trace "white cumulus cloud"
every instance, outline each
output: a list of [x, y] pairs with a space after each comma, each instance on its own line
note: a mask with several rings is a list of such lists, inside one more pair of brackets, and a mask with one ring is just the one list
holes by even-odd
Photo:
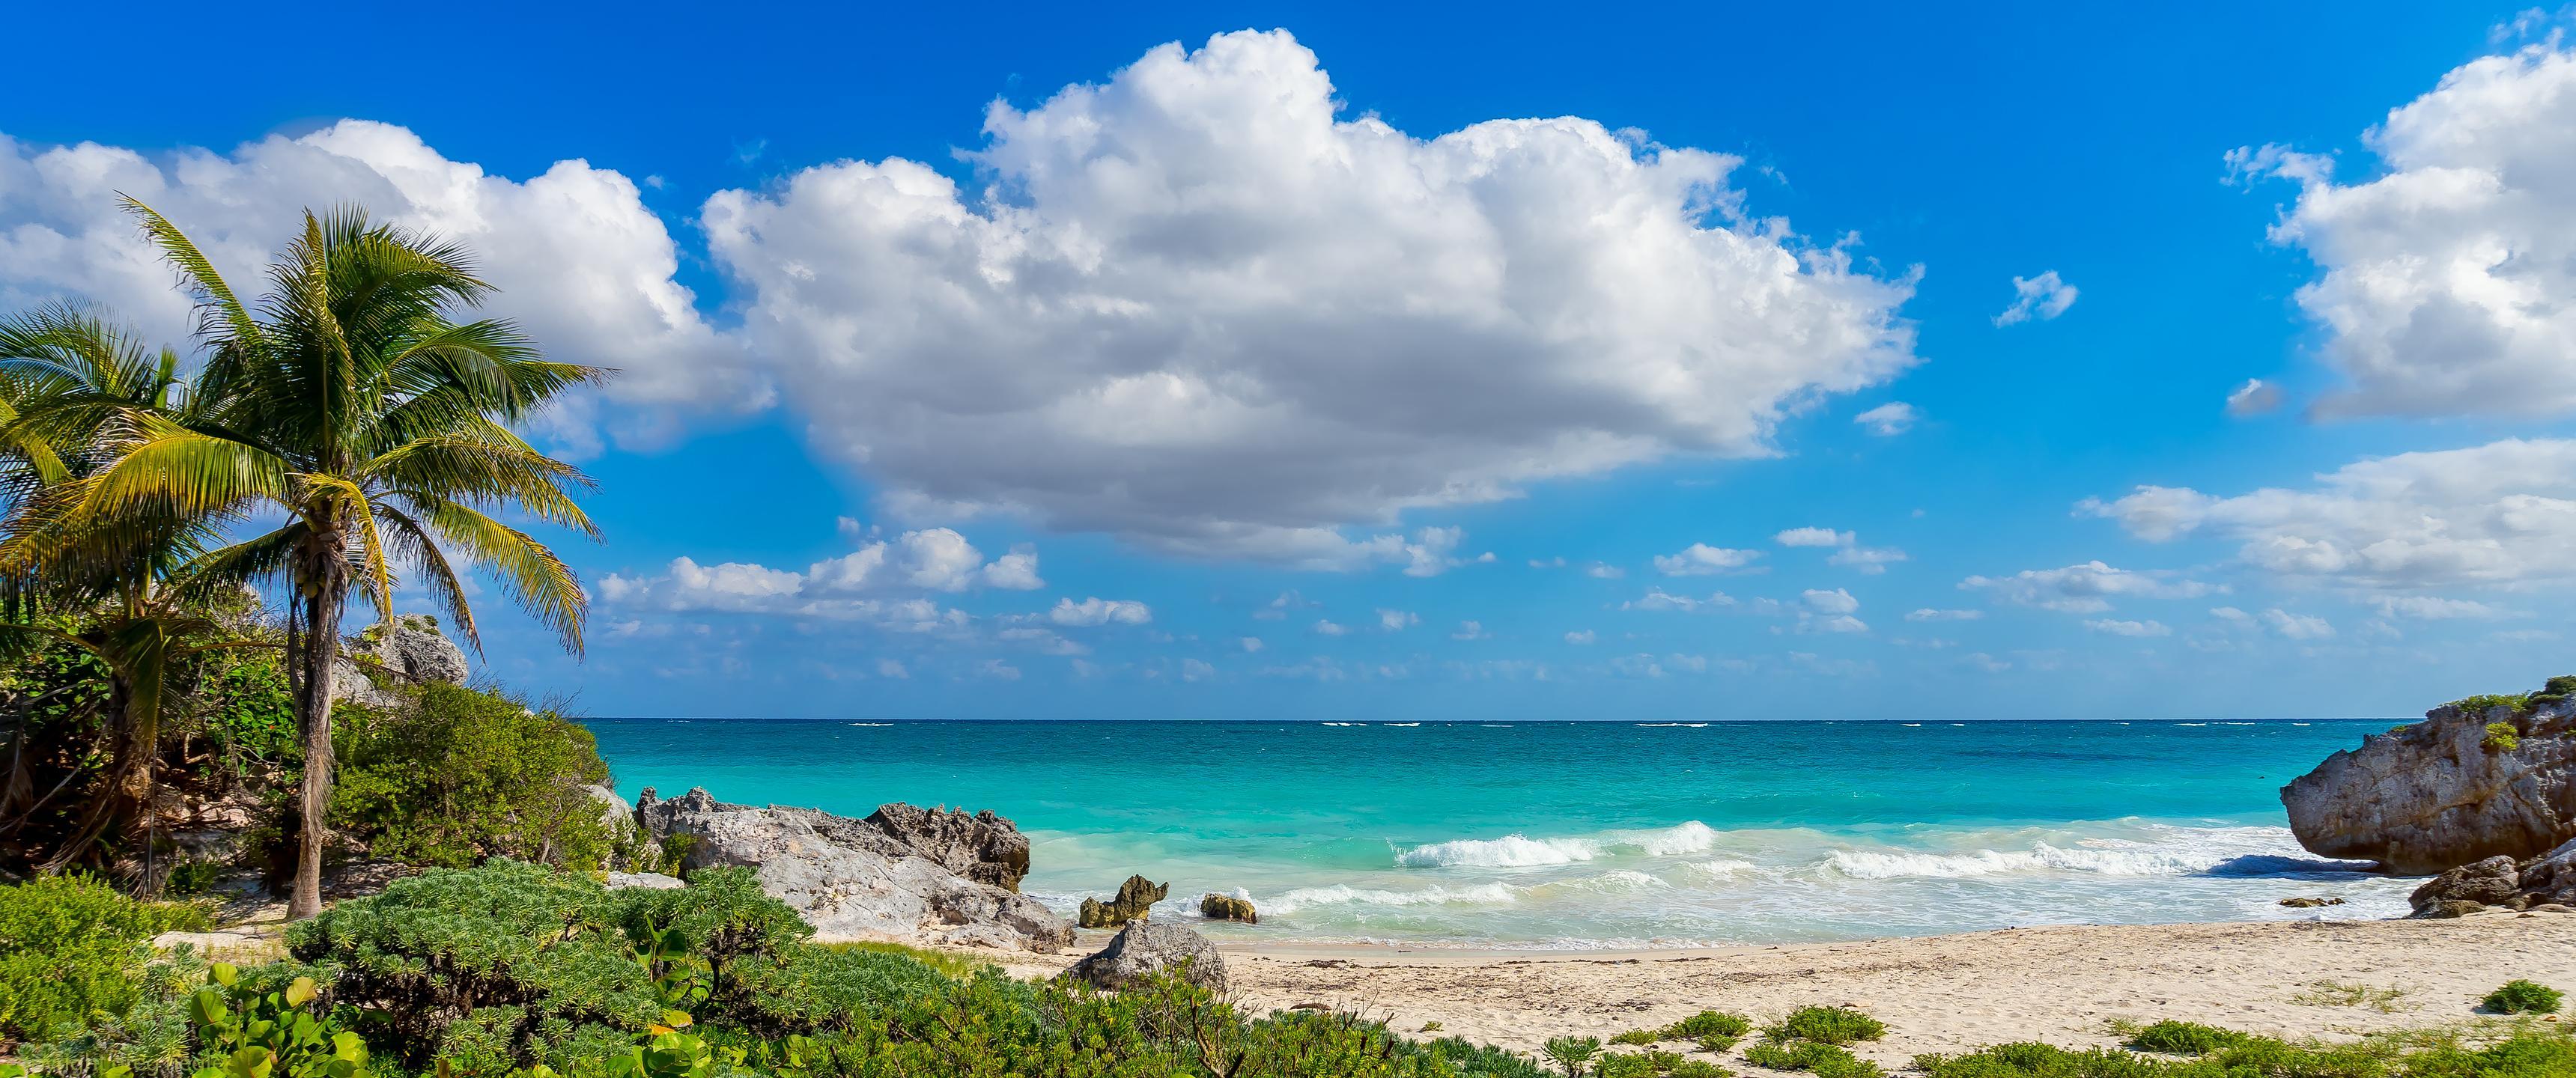
[[2070, 613], [2089, 614], [2112, 610], [2112, 598], [2188, 598], [2206, 595], [2224, 589], [2164, 571], [2137, 571], [2114, 568], [2098, 560], [2057, 569], [2026, 570], [2008, 577], [1970, 576], [1961, 582], [1960, 589], [1989, 592], [2008, 602]]
[[2233, 150], [2227, 160], [2239, 175], [2277, 175], [2299, 183], [2297, 199], [2270, 231], [2273, 241], [2302, 248], [2323, 273], [2297, 293], [2298, 306], [2324, 331], [2323, 358], [2350, 383], [2318, 404], [2326, 414], [2425, 415], [2478, 414], [2563, 415], [2576, 410], [2576, 366], [2566, 358], [2576, 334], [2576, 189], [2566, 179], [2576, 173], [2576, 54], [2555, 34], [2544, 42], [2463, 64], [2363, 135], [2382, 168], [2371, 178], [2338, 184], [2329, 159], [2276, 146]]
[[1747, 209], [1731, 156], [1646, 143], [1580, 118], [1489, 121], [1426, 139], [1341, 109], [1318, 58], [1284, 32], [1220, 34], [1195, 52], [1167, 44], [1100, 83], [1068, 86], [1028, 112], [998, 102], [987, 111], [972, 190], [911, 160], [844, 161], [798, 171], [768, 190], [719, 192], [701, 212], [714, 258], [743, 289], [745, 332], [832, 455], [890, 489], [892, 502], [938, 512], [1013, 510], [1055, 527], [1113, 532], [1156, 547], [1322, 565], [1366, 561], [1343, 528], [1385, 524], [1406, 510], [1509, 498], [1528, 480], [1588, 474], [1677, 454], [1763, 455], [1776, 422], [1803, 402], [1880, 383], [1914, 363], [1912, 328], [1896, 314], [1914, 284], [1857, 270], [1843, 247], [1810, 244]]
[[2509, 439], [2471, 448], [2410, 453], [2356, 462], [2322, 475], [2305, 489], [2265, 488], [2234, 496], [2216, 496], [2185, 488], [2146, 486], [2113, 502], [2087, 501], [2079, 509], [2116, 520], [2133, 535], [2156, 542], [2206, 530], [2236, 541], [2242, 562], [2281, 577], [2331, 581], [2363, 588], [2401, 591], [2454, 586], [2505, 586], [2576, 579], [2576, 441]]
[[1655, 556], [1652, 562], [1658, 571], [1669, 576], [1686, 576], [1709, 575], [1741, 569], [1762, 554], [1758, 551], [1715, 547], [1704, 543], [1695, 543], [1676, 554]]
[[2155, 637], [2171, 635], [2171, 628], [2163, 623], [2155, 620], [2123, 620], [2097, 619], [2083, 621], [2085, 627], [2096, 632], [2112, 635], [2132, 637]]
[[1128, 600], [1107, 600], [1090, 596], [1078, 603], [1068, 598], [1061, 599], [1049, 613], [1049, 619], [1060, 625], [1077, 626], [1096, 626], [1114, 622], [1121, 624], [1146, 624], [1152, 620], [1150, 607], [1145, 603]]
[[1866, 410], [1854, 416], [1853, 421], [1864, 427], [1868, 434], [1880, 437], [1892, 437], [1910, 430], [1921, 418], [1921, 412], [1909, 403], [1893, 402]]

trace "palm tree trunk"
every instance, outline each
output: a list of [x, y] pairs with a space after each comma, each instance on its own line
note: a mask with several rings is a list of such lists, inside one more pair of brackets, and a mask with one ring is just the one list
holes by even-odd
[[322, 865], [334, 759], [331, 723], [334, 670], [339, 644], [339, 627], [350, 582], [348, 565], [337, 533], [315, 535], [297, 552], [295, 570], [299, 596], [304, 607], [300, 692], [296, 702], [304, 749], [304, 771], [301, 784], [297, 867], [289, 904], [289, 919], [304, 919], [320, 913]]
[[131, 676], [111, 664], [110, 691], [105, 706], [111, 760], [100, 796], [90, 803], [73, 829], [47, 859], [36, 866], [40, 873], [55, 874], [78, 862], [93, 844], [133, 817], [148, 797], [150, 766], [156, 746], [143, 741]]

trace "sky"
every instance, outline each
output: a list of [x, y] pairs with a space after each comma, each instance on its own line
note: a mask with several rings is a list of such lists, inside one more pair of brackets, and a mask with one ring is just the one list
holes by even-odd
[[[527, 431], [598, 480], [585, 502], [603, 539], [548, 532], [593, 599], [579, 656], [481, 586], [484, 674], [597, 716], [1269, 719], [1891, 719], [2397, 716], [2566, 671], [2576, 527], [2576, 54], [2567, 13], [2473, 4], [2050, 6], [1999, 3], [1956, 12], [1915, 5], [1698, 5], [1688, 11], [1292, 4], [705, 9], [651, 4], [531, 15], [515, 6], [451, 5], [435, 33], [398, 7], [122, 8], [112, 37], [137, 74], [102, 73], [98, 49], [28, 50], [0, 71], [0, 311], [72, 298], [185, 346], [190, 308], [114, 204], [119, 191], [154, 205], [246, 288], [306, 209], [346, 204], [463, 242], [549, 355], [620, 372]], [[96, 16], [64, 5], [12, 15], [31, 41], [97, 38]], [[319, 60], [291, 44], [326, 21], [337, 44]]]

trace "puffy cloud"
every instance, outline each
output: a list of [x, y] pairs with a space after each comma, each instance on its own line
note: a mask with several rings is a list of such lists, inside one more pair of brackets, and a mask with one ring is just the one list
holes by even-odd
[[1905, 620], [1913, 622], [1960, 621], [1981, 619], [1984, 615], [1984, 611], [1969, 609], [1948, 609], [1920, 608], [1905, 615]]
[[1892, 437], [1905, 432], [1921, 420], [1921, 413], [1913, 405], [1903, 402], [1893, 402], [1866, 410], [1854, 416], [1853, 422], [1863, 426], [1870, 435], [1881, 437]]
[[2450, 586], [2499, 586], [2576, 579], [2576, 440], [2504, 440], [2475, 447], [2362, 460], [2317, 477], [2308, 489], [2266, 488], [2228, 498], [2187, 489], [2147, 486], [2113, 502], [2087, 501], [2079, 509], [2116, 520], [2132, 535], [2159, 542], [2207, 528], [2236, 541], [2244, 563], [2283, 577], [2325, 580], [2370, 589], [2409, 590]]
[[1759, 551], [1714, 547], [1704, 543], [1695, 543], [1676, 554], [1656, 556], [1652, 562], [1658, 571], [1669, 576], [1692, 576], [1717, 574], [1740, 569], [1762, 555]]
[[1077, 626], [1096, 626], [1111, 623], [1137, 625], [1149, 623], [1152, 619], [1150, 608], [1145, 603], [1128, 600], [1105, 600], [1095, 596], [1077, 603], [1068, 598], [1061, 599], [1049, 614], [1049, 619], [1060, 625]]
[[995, 680], [1016, 681], [1021, 679], [1022, 672], [1004, 660], [996, 658], [986, 660], [976, 668], [979, 676]]
[[1466, 620], [1460, 622], [1458, 627], [1451, 635], [1452, 640], [1469, 641], [1491, 638], [1489, 634], [1478, 620]]
[[2275, 386], [2260, 379], [2250, 379], [2226, 397], [2225, 410], [2230, 416], [2245, 417], [2267, 413], [2278, 408], [2283, 399], [2281, 391]]
[[671, 612], [708, 611], [776, 614], [874, 622], [893, 628], [921, 631], [963, 628], [972, 618], [924, 598], [894, 599], [881, 596], [912, 591], [955, 592], [977, 585], [1012, 589], [1035, 579], [1036, 552], [1027, 548], [990, 564], [963, 537], [948, 529], [927, 529], [864, 545], [847, 555], [814, 563], [802, 572], [739, 562], [706, 565], [686, 556], [673, 559], [658, 576], [609, 574], [596, 584], [603, 604]]
[[2151, 620], [2120, 620], [2100, 619], [2083, 621], [2084, 626], [2093, 631], [2112, 635], [2132, 637], [2154, 637], [2171, 635], [2172, 629], [2160, 621]]
[[1775, 541], [1785, 547], [1835, 547], [1849, 544], [1856, 540], [1853, 532], [1838, 532], [1833, 529], [1817, 527], [1802, 527], [1781, 531], [1775, 535]]
[[882, 659], [877, 665], [878, 676], [891, 679], [907, 679], [911, 676], [905, 666], [899, 661], [892, 659]]
[[883, 484], [898, 505], [1023, 512], [1053, 527], [1114, 532], [1155, 547], [1317, 565], [1367, 561], [1341, 528], [1387, 522], [1406, 510], [1509, 498], [1528, 480], [1589, 474], [1678, 454], [1763, 455], [1782, 416], [1821, 395], [1874, 386], [1914, 363], [1912, 328], [1896, 315], [1913, 283], [1856, 270], [1844, 249], [1804, 243], [1777, 220], [1750, 216], [1726, 155], [1648, 144], [1580, 118], [1492, 121], [1424, 140], [1367, 115], [1343, 118], [1317, 58], [1285, 32], [1222, 34], [1195, 52], [1164, 45], [1100, 84], [1070, 86], [1026, 113], [998, 102], [988, 110], [971, 193], [929, 166], [899, 159], [841, 162], [798, 171], [773, 189], [718, 193], [701, 213], [714, 257], [743, 288], [745, 329], [829, 452]]
[[1810, 589], [1802, 592], [1802, 600], [1811, 610], [1828, 614], [1848, 614], [1857, 610], [1860, 602], [1846, 590], [1838, 588], [1829, 591], [1816, 589]]
[[1265, 645], [1259, 637], [1244, 637], [1239, 639], [1239, 644], [1242, 650], [1247, 653], [1257, 653], [1263, 649]]
[[2070, 613], [2091, 614], [2112, 610], [2112, 597], [2161, 598], [2188, 598], [2210, 594], [2223, 589], [2164, 571], [2135, 571], [2113, 568], [2098, 560], [2057, 569], [2024, 571], [2008, 577], [1970, 576], [1961, 582], [1960, 589], [1987, 591], [2008, 602]]
[[1334, 637], [1346, 635], [1351, 631], [1348, 626], [1325, 619], [1320, 619], [1313, 625], [1313, 631], [1320, 635]]
[[1998, 328], [2032, 320], [2052, 320], [2063, 313], [2078, 299], [2078, 289], [2062, 281], [2056, 271], [2051, 270], [2031, 278], [2013, 277], [2014, 302], [2005, 310], [1994, 317], [1993, 322]]
[[1419, 616], [1412, 612], [1382, 608], [1377, 611], [1381, 628], [1386, 631], [1399, 631], [1418, 624], [1420, 620]]
[[847, 555], [813, 565], [807, 574], [811, 583], [822, 590], [845, 592], [903, 587], [952, 592], [961, 591], [978, 584], [1009, 590], [1031, 590], [1045, 585], [1037, 574], [1037, 553], [1025, 546], [989, 564], [965, 537], [950, 528], [931, 528], [903, 533], [893, 540], [868, 543]]
[[1595, 642], [1596, 638], [1594, 631], [1586, 629], [1587, 630], [1570, 631], [1564, 634], [1563, 638], [1566, 643], [1574, 645], [1589, 645]]
[[2329, 159], [2272, 146], [2234, 150], [2227, 159], [2237, 175], [2278, 175], [2299, 183], [2298, 197], [2269, 232], [2274, 242], [2302, 247], [2323, 273], [2296, 293], [2299, 306], [2323, 330], [2323, 358], [2350, 381], [2348, 388], [2319, 402], [2326, 414], [2431, 415], [2474, 414], [2562, 415], [2576, 409], [2576, 364], [2567, 363], [2568, 342], [2576, 339], [2576, 189], [2566, 179], [2576, 173], [2576, 55], [2554, 36], [2545, 42], [2463, 64], [2363, 136], [2384, 169], [2369, 180], [2338, 185]]
[[1186, 682], [1199, 682], [1215, 679], [1217, 672], [1214, 666], [1204, 661], [1194, 658], [1185, 658], [1181, 665], [1181, 679]]
[[1625, 570], [1619, 567], [1597, 562], [1585, 569], [1586, 574], [1591, 577], [1601, 579], [1621, 579], [1626, 575]]
[[643, 206], [636, 184], [616, 172], [567, 159], [524, 181], [488, 174], [477, 164], [449, 160], [405, 127], [345, 119], [299, 137], [273, 136], [221, 153], [195, 147], [157, 155], [93, 143], [45, 147], [0, 137], [0, 309], [19, 309], [48, 298], [79, 297], [102, 304], [169, 343], [183, 343], [194, 322], [190, 301], [115, 202], [120, 191], [153, 206], [194, 238], [237, 293], [250, 297], [264, 289], [266, 260], [301, 228], [301, 213], [359, 203], [381, 219], [462, 242], [476, 254], [479, 273], [501, 289], [488, 312], [520, 321], [554, 358], [620, 368], [607, 394], [632, 404], [743, 409], [765, 405], [773, 395], [766, 381], [751, 372], [740, 348], [697, 313], [695, 295], [674, 280], [680, 252], [662, 221]]

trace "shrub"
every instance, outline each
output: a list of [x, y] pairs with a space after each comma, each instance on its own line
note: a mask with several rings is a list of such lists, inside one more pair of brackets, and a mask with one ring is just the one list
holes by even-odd
[[208, 972], [209, 986], [199, 989], [190, 999], [189, 1014], [202, 1053], [227, 1060], [231, 1073], [290, 1078], [362, 1078], [367, 1072], [367, 1050], [360, 1036], [342, 1027], [320, 1001], [321, 987], [313, 977], [299, 974], [274, 991], [262, 991], [256, 983], [243, 981], [235, 967], [217, 962]]
[[597, 869], [610, 854], [612, 839], [598, 803], [581, 787], [605, 782], [608, 776], [589, 731], [551, 712], [534, 712], [512, 697], [442, 683], [430, 683], [410, 692], [407, 704], [389, 709], [348, 708], [335, 745], [340, 770], [330, 808], [332, 826], [366, 843], [373, 857], [431, 866], [464, 867], [493, 856], [580, 869]]
[[1609, 1039], [1608, 1043], [1612, 1045], [1638, 1046], [1656, 1044], [1663, 1037], [1655, 1031], [1641, 1030], [1630, 1030], [1619, 1034]]
[[1685, 1040], [1704, 1040], [1716, 1038], [1740, 1038], [1752, 1030], [1752, 1023], [1746, 1016], [1732, 1013], [1706, 1010], [1672, 1023], [1662, 1030], [1661, 1035], [1664, 1039]]
[[2509, 708], [2516, 712], [2524, 711], [2529, 705], [2528, 696], [2523, 694], [2479, 694], [2453, 701], [2445, 705], [2470, 716], [2481, 716], [2498, 707]]
[[1564, 1069], [1567, 1078], [1578, 1078], [1582, 1069], [1600, 1050], [1601, 1042], [1598, 1038], [1563, 1036], [1549, 1039], [1543, 1046], [1544, 1056]]
[[1843, 1047], [1815, 1041], [1764, 1040], [1747, 1049], [1745, 1057], [1748, 1062], [1774, 1070], [1811, 1072], [1822, 1078], [1881, 1078], [1885, 1072], [1875, 1064], [1857, 1057]]
[[496, 861], [474, 870], [436, 870], [391, 884], [383, 894], [342, 904], [290, 929], [288, 946], [297, 959], [339, 966], [333, 994], [357, 1013], [359, 1030], [381, 1045], [394, 1045], [411, 1066], [427, 1066], [433, 1055], [447, 1057], [458, 1074], [498, 1073], [536, 1063], [558, 1063], [612, 1045], [619, 1051], [661, 1013], [651, 974], [629, 951], [620, 924], [633, 891], [615, 895], [584, 877], [517, 862]]
[[2482, 1008], [2496, 1013], [2507, 1014], [2525, 1013], [2548, 1014], [2556, 1013], [2563, 1002], [2563, 994], [2556, 990], [2525, 979], [2516, 979], [2499, 987], [2482, 1001]]
[[2480, 747], [2491, 752], [2513, 751], [2519, 747], [2519, 732], [2512, 722], [2494, 722], [2486, 725]]
[[1733, 1078], [1733, 1072], [1723, 1067], [1704, 1060], [1687, 1059], [1673, 1065], [1666, 1073], [1669, 1078]]
[[1764, 1029], [1764, 1036], [1771, 1041], [1808, 1041], [1829, 1045], [1837, 1045], [1876, 1040], [1884, 1035], [1886, 1028], [1882, 1022], [1854, 1009], [1830, 1006], [1809, 1006], [1794, 1011], [1780, 1022]]
[[2248, 1034], [2187, 1021], [2163, 1020], [2146, 1027], [2130, 1038], [2128, 1045], [2141, 1051], [2180, 1055], [2207, 1055], [2248, 1041]]
[[148, 939], [164, 931], [206, 928], [206, 913], [188, 905], [138, 902], [92, 876], [39, 877], [21, 885], [0, 887], [0, 1033], [11, 1039], [27, 1039], [53, 1032], [58, 1023], [124, 1014], [142, 996], [135, 979], [152, 957]]

